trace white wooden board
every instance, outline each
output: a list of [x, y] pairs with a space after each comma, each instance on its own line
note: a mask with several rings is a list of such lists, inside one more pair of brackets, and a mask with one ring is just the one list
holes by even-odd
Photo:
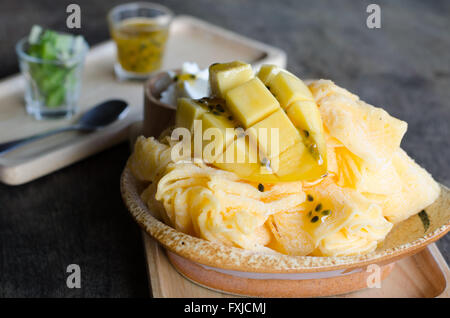
[[[78, 116], [89, 108], [107, 99], [118, 98], [126, 100], [131, 106], [130, 112], [125, 119], [110, 126], [99, 132], [88, 134], [69, 132], [50, 137], [15, 150], [0, 157], [0, 182], [12, 185], [22, 184], [52, 172], [114, 145], [126, 139], [128, 135], [129, 124], [142, 119], [143, 91], [143, 83], [136, 81], [119, 82], [115, 77], [113, 70], [115, 58], [115, 45], [109, 41], [92, 48], [87, 57], [84, 71], [82, 92], [79, 104], [80, 112], [70, 120], [52, 120], [38, 121], [26, 114], [23, 98], [23, 78], [18, 74], [0, 82], [0, 143], [70, 124], [76, 120]], [[186, 61], [196, 62], [203, 68], [214, 62], [238, 59], [253, 63], [255, 66], [262, 63], [271, 63], [285, 66], [286, 56], [283, 51], [241, 36], [195, 18], [187, 16], [177, 16], [172, 23], [163, 68], [168, 69], [178, 68]]]

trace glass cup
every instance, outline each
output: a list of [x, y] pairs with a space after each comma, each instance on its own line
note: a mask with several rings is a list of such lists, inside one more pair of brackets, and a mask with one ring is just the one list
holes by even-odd
[[88, 44], [84, 40], [84, 47], [77, 55], [65, 61], [40, 59], [27, 54], [29, 44], [27, 37], [17, 42], [16, 49], [19, 59], [19, 65], [25, 80], [25, 100], [27, 112], [32, 115], [37, 119], [52, 118], [70, 118], [77, 110], [77, 103], [80, 95], [82, 71], [84, 63], [85, 56], [89, 48]]
[[173, 17], [171, 10], [163, 6], [157, 4], [144, 2], [138, 2], [134, 3], [128, 3], [114, 7], [108, 14], [108, 19], [111, 35], [116, 44], [117, 50], [117, 61], [114, 68], [117, 76], [120, 80], [127, 79], [146, 79], [154, 72], [161, 68], [165, 48], [168, 36], [170, 23]]

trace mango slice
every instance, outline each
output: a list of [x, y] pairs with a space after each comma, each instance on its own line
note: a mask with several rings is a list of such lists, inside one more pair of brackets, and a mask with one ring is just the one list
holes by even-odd
[[[177, 109], [175, 122], [177, 127], [183, 127], [189, 129], [191, 133], [191, 151], [193, 151], [196, 157], [201, 154], [203, 158], [206, 162], [211, 162], [224, 151], [226, 147], [234, 138], [235, 134], [234, 129], [238, 123], [226, 109], [224, 100], [216, 97], [205, 97], [205, 98], [194, 100], [187, 98], [179, 98], [177, 104]], [[201, 131], [194, 128], [195, 120], [199, 120], [202, 128]], [[193, 141], [197, 138], [202, 142], [198, 145]], [[202, 133], [199, 137], [195, 136], [196, 133]]]
[[228, 91], [225, 95], [226, 104], [230, 112], [247, 128], [277, 110], [280, 106], [277, 100], [258, 78], [254, 78]]
[[297, 127], [303, 138], [303, 142], [308, 148], [318, 162], [318, 163], [326, 166], [326, 153], [327, 155], [322, 119], [318, 108], [315, 102], [309, 101], [295, 101], [287, 110], [287, 115], [292, 123]]
[[207, 108], [199, 102], [188, 98], [180, 98], [177, 102], [177, 108], [175, 122], [177, 127], [183, 127], [189, 129], [192, 133], [193, 129], [194, 120], [198, 120], [207, 110]]
[[220, 63], [212, 64], [209, 68], [209, 78], [211, 90], [212, 95], [218, 97], [223, 98], [226, 92], [231, 89], [249, 80], [254, 77], [251, 65], [238, 61], [227, 63]]
[[251, 145], [248, 138], [243, 137], [239, 137], [232, 142], [227, 148], [223, 154], [215, 160], [213, 164], [217, 167], [224, 170], [231, 171], [242, 177], [248, 177], [258, 173], [259, 168], [261, 164], [259, 163], [257, 151], [257, 147]]
[[235, 124], [233, 121], [228, 119], [226, 114], [220, 114], [211, 112], [207, 112], [201, 115], [203, 135], [203, 159], [207, 162], [213, 162], [218, 156], [222, 154], [225, 149], [233, 140], [235, 136], [234, 130]]
[[291, 122], [285, 112], [280, 108], [275, 112], [251, 127], [248, 131], [249, 135], [258, 141], [260, 151], [264, 153], [270, 159], [278, 155], [294, 144], [301, 142], [301, 138], [297, 130]]
[[265, 64], [261, 66], [257, 76], [266, 86], [269, 86], [272, 80], [278, 73], [281, 69], [278, 66], [270, 64]]
[[305, 100], [314, 101], [313, 96], [308, 87], [299, 79], [295, 76], [287, 72], [281, 71], [276, 75], [275, 75], [268, 85], [271, 92], [277, 99], [280, 103], [284, 109], [288, 108], [292, 102]]
[[[250, 181], [262, 183], [273, 183], [280, 182], [279, 178], [272, 170], [269, 164], [271, 160], [264, 159], [263, 154], [260, 153], [256, 144], [252, 138], [248, 136], [244, 136], [237, 134], [236, 138], [227, 148], [223, 154], [215, 159], [212, 165], [224, 170], [233, 172], [244, 179]], [[267, 163], [262, 163], [267, 161]]]
[[303, 143], [297, 143], [279, 155], [278, 161], [274, 160], [271, 161], [271, 166], [275, 174], [283, 181], [311, 180], [315, 180], [325, 175], [327, 171], [326, 165], [318, 165], [317, 161]]
[[[210, 83], [213, 96], [197, 100], [179, 99], [176, 120], [177, 126], [186, 127], [192, 131], [194, 126], [193, 121], [200, 118], [203, 127], [202, 146], [203, 160], [223, 170], [231, 171], [246, 180], [262, 183], [271, 183], [304, 180], [314, 180], [322, 177], [327, 171], [326, 145], [320, 112], [308, 87], [296, 76], [274, 65], [264, 65], [260, 68], [257, 77], [253, 77], [251, 66], [238, 61], [229, 63], [210, 65]], [[243, 128], [240, 133], [236, 128]]]

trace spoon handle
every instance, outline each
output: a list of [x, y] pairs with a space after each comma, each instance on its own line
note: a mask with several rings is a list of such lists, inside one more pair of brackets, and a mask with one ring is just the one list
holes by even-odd
[[31, 136], [3, 143], [0, 143], [0, 155], [1, 155], [10, 151], [20, 146], [27, 144], [36, 140], [50, 136], [59, 133], [67, 131], [78, 130], [80, 129], [80, 127], [76, 125], [72, 126], [64, 127], [48, 131]]

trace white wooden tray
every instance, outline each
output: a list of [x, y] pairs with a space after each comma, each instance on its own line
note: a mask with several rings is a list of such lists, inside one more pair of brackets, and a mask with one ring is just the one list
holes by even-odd
[[[88, 134], [70, 132], [47, 138], [15, 150], [0, 157], [0, 182], [12, 185], [22, 184], [52, 172], [105, 149], [126, 139], [128, 135], [128, 127], [130, 123], [140, 120], [142, 116], [143, 94], [143, 83], [135, 81], [123, 82], [117, 81], [112, 70], [115, 59], [115, 48], [113, 42], [109, 41], [92, 48], [86, 59], [82, 92], [79, 104], [80, 111], [76, 117], [70, 120], [55, 120], [37, 121], [26, 114], [23, 98], [23, 79], [19, 74], [0, 81], [0, 142], [12, 140], [54, 128], [67, 125], [76, 120], [78, 116], [92, 106], [107, 99], [116, 98], [124, 99], [130, 104], [131, 108], [127, 118], [106, 128], [99, 132]], [[162, 69], [171, 69], [179, 67], [186, 61], [196, 62], [203, 68], [215, 62], [238, 59], [257, 65], [263, 63], [271, 63], [285, 66], [286, 56], [284, 52], [278, 49], [244, 37], [189, 16], [177, 16], [171, 26], [169, 39]]]

